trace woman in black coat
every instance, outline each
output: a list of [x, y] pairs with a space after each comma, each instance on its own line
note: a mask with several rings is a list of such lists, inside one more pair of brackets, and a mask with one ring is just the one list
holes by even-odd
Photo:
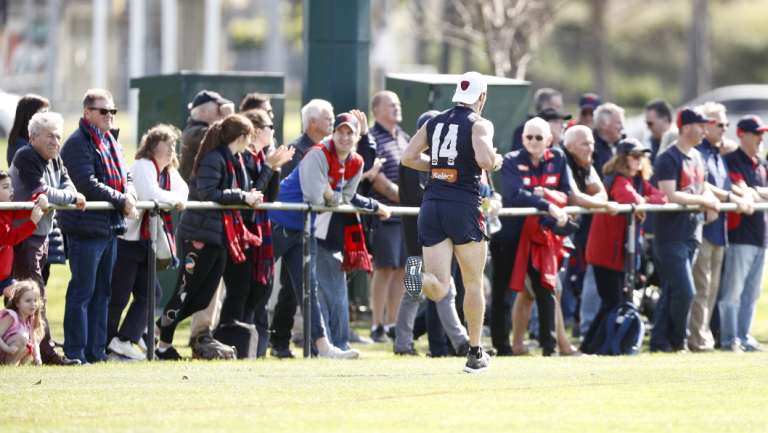
[[[174, 293], [157, 322], [160, 332], [156, 357], [163, 360], [177, 360], [182, 358], [172, 345], [175, 329], [182, 320], [208, 306], [223, 274], [227, 260], [241, 262], [245, 260], [245, 251], [252, 240], [244, 230], [240, 210], [186, 210], [182, 216], [177, 235], [183, 242], [180, 257], [182, 266]], [[262, 193], [250, 189], [250, 181], [245, 171], [241, 154], [249, 144], [254, 131], [251, 122], [241, 115], [233, 114], [212, 125], [207, 132], [195, 158], [190, 183], [189, 201], [212, 201], [225, 205], [242, 205], [255, 206], [262, 202]]]

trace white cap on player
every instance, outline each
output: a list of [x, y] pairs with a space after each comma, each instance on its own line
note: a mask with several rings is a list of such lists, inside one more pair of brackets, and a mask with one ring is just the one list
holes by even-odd
[[487, 91], [487, 83], [485, 78], [482, 74], [472, 71], [463, 74], [457, 83], [456, 89], [452, 99], [453, 102], [468, 104], [474, 104], [479, 98], [481, 94]]

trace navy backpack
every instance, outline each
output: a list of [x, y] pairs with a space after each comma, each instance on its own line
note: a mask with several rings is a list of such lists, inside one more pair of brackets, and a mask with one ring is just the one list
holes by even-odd
[[635, 355], [640, 352], [645, 332], [645, 326], [641, 316], [635, 305], [631, 302], [624, 302], [611, 310], [605, 315], [590, 345], [593, 350], [589, 350], [585, 353], [593, 353], [599, 355]]

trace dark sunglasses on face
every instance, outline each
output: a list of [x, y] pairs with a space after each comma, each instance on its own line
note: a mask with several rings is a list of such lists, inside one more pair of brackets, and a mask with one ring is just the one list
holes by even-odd
[[107, 114], [116, 115], [118, 111], [117, 109], [98, 108], [96, 107], [89, 107], [89, 110], [98, 111], [101, 115], [106, 116]]
[[530, 141], [534, 140], [535, 139], [537, 141], [543, 141], [544, 139], [545, 138], [541, 135], [526, 135], [525, 138]]
[[652, 128], [654, 126], [654, 122], [650, 121], [647, 121], [646, 124], [648, 128]]

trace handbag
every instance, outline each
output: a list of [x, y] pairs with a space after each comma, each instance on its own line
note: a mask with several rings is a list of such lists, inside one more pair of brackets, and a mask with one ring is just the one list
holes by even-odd
[[150, 215], [151, 222], [154, 226], [154, 238], [152, 242], [152, 246], [155, 252], [156, 269], [159, 271], [169, 269], [175, 268], [178, 261], [172, 248], [170, 236], [168, 234], [165, 229], [163, 219], [158, 217], [157, 215]]

